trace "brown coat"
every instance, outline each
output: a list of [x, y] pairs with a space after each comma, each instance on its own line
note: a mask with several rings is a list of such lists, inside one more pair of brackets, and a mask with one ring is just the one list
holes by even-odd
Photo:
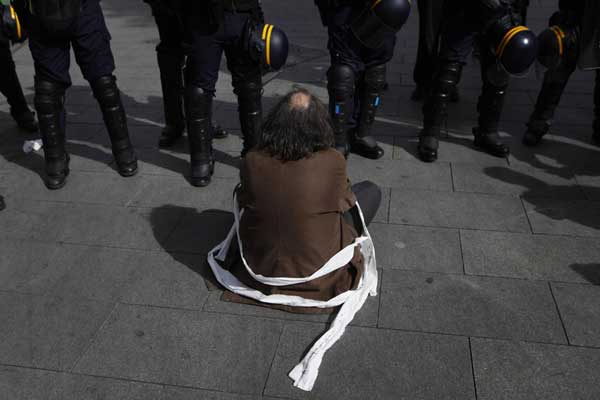
[[[357, 235], [355, 229], [341, 215], [354, 206], [356, 201], [346, 174], [346, 161], [339, 152], [329, 149], [314, 154], [308, 158], [290, 162], [282, 162], [263, 153], [252, 151], [247, 154], [241, 165], [241, 186], [238, 192], [239, 207], [245, 209], [240, 224], [240, 232], [246, 260], [255, 273], [270, 277], [303, 277], [310, 276], [340, 250], [353, 242]], [[278, 294], [297, 295], [308, 299], [327, 300], [356, 286], [363, 270], [363, 261], [359, 249], [355, 250], [354, 258], [347, 266], [318, 279], [306, 283], [279, 287], [263, 285], [249, 276], [241, 261], [236, 243], [230, 250], [225, 266], [243, 283], [266, 294]]]

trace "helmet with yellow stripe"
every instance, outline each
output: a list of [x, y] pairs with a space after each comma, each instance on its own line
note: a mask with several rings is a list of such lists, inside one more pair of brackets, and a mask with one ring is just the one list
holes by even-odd
[[281, 69], [285, 64], [288, 56], [289, 48], [288, 38], [283, 30], [271, 24], [263, 24], [257, 25], [251, 24], [247, 31], [247, 39], [245, 40], [248, 51], [252, 59], [260, 63], [264, 71], [275, 71]]
[[579, 29], [576, 27], [569, 28], [565, 26], [553, 25], [540, 33], [538, 36], [539, 48], [537, 60], [543, 66], [549, 69], [557, 68], [566, 58], [571, 57], [576, 61], [578, 50]]
[[25, 39], [25, 35], [19, 17], [11, 4], [10, 0], [0, 0], [0, 39], [15, 41], [20, 41]]

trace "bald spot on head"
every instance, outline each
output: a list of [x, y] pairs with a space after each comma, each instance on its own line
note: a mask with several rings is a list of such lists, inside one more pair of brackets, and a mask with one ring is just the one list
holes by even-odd
[[289, 103], [290, 109], [294, 110], [305, 110], [309, 108], [311, 100], [311, 96], [306, 93], [299, 92], [294, 94], [290, 97]]

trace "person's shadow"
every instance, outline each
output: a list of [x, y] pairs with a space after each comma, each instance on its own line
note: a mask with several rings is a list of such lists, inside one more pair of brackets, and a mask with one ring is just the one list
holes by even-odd
[[589, 282], [595, 285], [600, 285], [600, 263], [592, 263], [590, 264], [574, 264], [570, 265], [570, 268], [581, 276]]

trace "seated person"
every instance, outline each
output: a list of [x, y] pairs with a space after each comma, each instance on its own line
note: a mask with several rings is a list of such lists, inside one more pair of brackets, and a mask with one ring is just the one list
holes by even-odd
[[[226, 299], [248, 303], [247, 297], [260, 304], [297, 312], [313, 312], [340, 306], [338, 329], [342, 331], [333, 339], [328, 335], [329, 347], [336, 341], [368, 296], [376, 293], [377, 277], [373, 247], [366, 225], [373, 219], [381, 201], [381, 190], [372, 182], [363, 182], [351, 187], [346, 172], [346, 161], [341, 153], [334, 149], [334, 137], [326, 107], [306, 90], [296, 89], [277, 104], [266, 119], [257, 146], [246, 154], [242, 162], [240, 173], [241, 182], [236, 191], [234, 206], [236, 221], [227, 239], [209, 253], [209, 262], [218, 281], [233, 293], [226, 292]], [[313, 386], [302, 382], [303, 370], [291, 376], [300, 388]]]

